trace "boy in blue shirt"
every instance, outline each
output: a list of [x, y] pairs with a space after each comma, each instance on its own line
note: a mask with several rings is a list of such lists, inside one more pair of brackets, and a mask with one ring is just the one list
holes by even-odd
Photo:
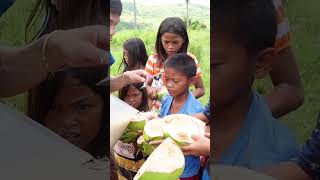
[[262, 96], [252, 90], [254, 79], [259, 79], [265, 77], [270, 71], [275, 51], [273, 47], [277, 30], [277, 24], [275, 14], [275, 9], [271, 0], [244, 0], [240, 1], [236, 0], [215, 2], [213, 21], [214, 25], [212, 49], [213, 59], [211, 62], [211, 78], [212, 100], [214, 122], [212, 128], [214, 135], [214, 147], [211, 155], [211, 159], [215, 163], [227, 165], [240, 166], [252, 169], [264, 167], [281, 161], [288, 160], [295, 156], [298, 151], [298, 144], [292, 132], [283, 124], [278, 120], [273, 117], [271, 112]]
[[[163, 96], [161, 104], [160, 118], [170, 114], [183, 114], [192, 115], [203, 111], [202, 105], [193, 95], [189, 90], [190, 85], [194, 82], [197, 69], [194, 60], [188, 55], [184, 53], [179, 53], [169, 57], [166, 61], [164, 65], [164, 83], [168, 91], [169, 95]], [[200, 157], [198, 156], [190, 155], [186, 157], [186, 163], [184, 171], [180, 179], [197, 179], [200, 168]]]

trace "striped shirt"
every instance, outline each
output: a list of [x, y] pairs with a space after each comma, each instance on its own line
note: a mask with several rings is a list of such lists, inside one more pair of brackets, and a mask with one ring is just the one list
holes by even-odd
[[[153, 53], [148, 59], [145, 67], [145, 71], [149, 74], [153, 76], [158, 76], [156, 75], [162, 74], [162, 77], [164, 77], [164, 64], [162, 63], [157, 62], [160, 61], [159, 57], [157, 53]], [[200, 65], [197, 59], [196, 60], [196, 56], [191, 53], [187, 52], [188, 55], [193, 58], [196, 64], [197, 68], [196, 78], [201, 77], [201, 72]], [[162, 78], [161, 81], [163, 81], [164, 78]], [[162, 82], [160, 83], [162, 84]]]
[[288, 18], [286, 17], [284, 12], [284, 8], [282, 4], [281, 0], [273, 0], [273, 3], [276, 9], [277, 27], [278, 30], [277, 31], [275, 47], [276, 48], [278, 52], [285, 48], [289, 47], [290, 46], [291, 34]]

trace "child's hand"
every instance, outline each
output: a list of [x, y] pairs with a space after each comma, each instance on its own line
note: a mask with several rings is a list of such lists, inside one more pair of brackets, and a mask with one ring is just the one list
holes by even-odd
[[194, 135], [192, 137], [195, 141], [195, 142], [187, 146], [185, 146], [181, 147], [181, 148], [185, 155], [193, 155], [200, 156], [209, 155], [210, 153], [210, 139], [204, 136]]
[[146, 88], [148, 95], [149, 98], [153, 100], [156, 100], [157, 99], [156, 95], [157, 97], [157, 93], [156, 89], [150, 86], [147, 86]]

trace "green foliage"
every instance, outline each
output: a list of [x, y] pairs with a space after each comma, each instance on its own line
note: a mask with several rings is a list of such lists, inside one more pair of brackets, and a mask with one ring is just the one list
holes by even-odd
[[[193, 30], [205, 30], [207, 29], [207, 25], [205, 23], [201, 22], [198, 20], [194, 20], [190, 18], [188, 20], [188, 29]], [[188, 18], [184, 17], [184, 21], [187, 25], [187, 19]]]

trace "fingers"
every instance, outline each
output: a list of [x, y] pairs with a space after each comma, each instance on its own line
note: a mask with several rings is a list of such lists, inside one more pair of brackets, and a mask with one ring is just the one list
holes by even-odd
[[197, 135], [192, 135], [191, 138], [196, 141], [200, 140], [202, 137], [203, 136]]
[[150, 76], [149, 75], [145, 70], [139, 69], [140, 70], [136, 70], [138, 74], [142, 77], [146, 78]]
[[154, 141], [150, 141], [149, 144], [152, 145], [157, 145], [161, 144], [164, 140], [156, 140]]
[[181, 146], [181, 150], [182, 150], [184, 155], [194, 155], [195, 154], [194, 151], [195, 148], [194, 145], [190, 144], [192, 145], [185, 146]]
[[210, 132], [206, 132], [205, 135], [205, 137], [210, 138]]

